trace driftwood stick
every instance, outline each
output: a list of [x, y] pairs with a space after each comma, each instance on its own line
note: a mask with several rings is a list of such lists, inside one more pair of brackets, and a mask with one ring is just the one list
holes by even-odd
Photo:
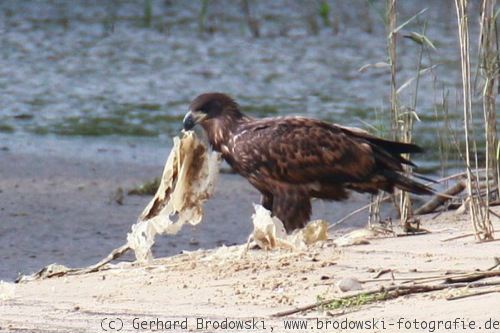
[[337, 299], [331, 299], [327, 300], [311, 304], [294, 309], [278, 312], [271, 315], [271, 317], [281, 317], [288, 316], [293, 314], [302, 312], [314, 309], [318, 307], [324, 306], [336, 300]]
[[[455, 236], [441, 240], [442, 242], [446, 242], [459, 239], [475, 236], [475, 233], [468, 233], [466, 234]], [[500, 232], [499, 228], [493, 231], [496, 232]]]
[[449, 188], [443, 192], [437, 194], [429, 201], [414, 211], [414, 215], [419, 215], [431, 213], [448, 201], [451, 197], [455, 196], [463, 191], [466, 187], [465, 181], [459, 181], [453, 186]]
[[[495, 212], [491, 209], [488, 209], [488, 210], [490, 213], [491, 214], [500, 219], [500, 215]], [[492, 202], [491, 204], [491, 201], [489, 205], [491, 206]]]
[[[369, 208], [372, 204], [373, 203], [371, 203], [357, 209], [346, 215], [342, 218], [334, 223], [329, 225], [328, 228], [329, 229], [330, 229], [345, 222], [346, 221], [351, 217]], [[385, 201], [391, 198], [391, 196], [385, 196], [379, 201], [381, 202]]]
[[487, 271], [491, 271], [496, 268], [500, 266], [500, 257], [494, 257], [495, 264], [491, 267], [487, 269]]
[[338, 311], [334, 312], [330, 311], [327, 311], [327, 315], [331, 317], [334, 317], [339, 316], [356, 312], [360, 310], [361, 309], [352, 309], [350, 310], [345, 309]]
[[469, 283], [475, 281], [486, 278], [495, 277], [500, 277], [500, 271], [481, 271], [483, 272], [478, 272], [459, 274], [446, 276], [435, 278], [431, 278], [415, 282], [416, 284], [423, 283], [436, 282], [434, 281], [444, 280], [444, 283], [451, 284], [465, 283]]
[[476, 235], [473, 233], [468, 233], [466, 234], [455, 236], [441, 240], [442, 242], [446, 242], [459, 239], [470, 237]]
[[[391, 286], [386, 288], [382, 287], [372, 290], [361, 292], [351, 295], [342, 297], [334, 298], [327, 300], [311, 304], [298, 308], [280, 312], [271, 315], [271, 317], [281, 317], [286, 316], [297, 313], [306, 311], [311, 310], [318, 307], [325, 306], [335, 301], [344, 300], [351, 298], [354, 298], [361, 295], [365, 296], [372, 295], [378, 293], [398, 291], [396, 297], [408, 294], [411, 289], [414, 293], [421, 292], [425, 292], [444, 289], [445, 287], [444, 285], [440, 285], [432, 286], [420, 285], [422, 286]], [[389, 298], [394, 298], [392, 294]]]
[[16, 280], [16, 282], [22, 282], [42, 279], [72, 275], [77, 275], [90, 273], [99, 271], [101, 268], [110, 262], [118, 258], [131, 249], [128, 245], [129, 244], [125, 244], [120, 247], [114, 250], [107, 256], [96, 264], [83, 268], [74, 268], [59, 270], [52, 272], [50, 270], [51, 265], [45, 267], [36, 273], [32, 275], [26, 277], [22, 277]]
[[[363, 284], [365, 283], [380, 282], [386, 282], [401, 281], [401, 285], [411, 283], [417, 283], [415, 284], [423, 283], [436, 282], [434, 281], [444, 280], [444, 283], [450, 284], [462, 282], [466, 282], [468, 283], [480, 280], [485, 278], [492, 277], [500, 276], [499, 272], [496, 271], [492, 272], [491, 271], [498, 266], [496, 265], [489, 268], [486, 272], [468, 273], [462, 273], [450, 275], [438, 275], [415, 277], [405, 277], [383, 278], [376, 278], [360, 280], [359, 282]], [[336, 282], [327, 282], [325, 283], [314, 284], [316, 285], [334, 285]]]
[[318, 302], [294, 309], [289, 310], [276, 313], [271, 315], [271, 317], [282, 317], [310, 310], [327, 305], [335, 301], [344, 300], [357, 297], [358, 296], [365, 296], [380, 293], [387, 293], [383, 300], [392, 299], [410, 294], [423, 293], [448, 289], [453, 289], [466, 287], [471, 288], [500, 285], [500, 281], [494, 281], [492, 282], [466, 283], [467, 282], [449, 284], [429, 285], [421, 285], [405, 286], [401, 285], [385, 287], [382, 287], [372, 290], [361, 292], [347, 296], [329, 299], [324, 301]]
[[417, 236], [426, 235], [432, 232], [430, 231], [422, 228], [417, 231], [418, 230], [411, 230], [405, 233], [401, 233], [394, 235], [399, 238], [402, 237], [406, 237]]
[[394, 271], [391, 269], [382, 269], [384, 270], [380, 270], [373, 278], [373, 279], [377, 279], [383, 275], [388, 273], [392, 273]]
[[480, 291], [472, 293], [462, 295], [447, 297], [446, 300], [456, 300], [471, 297], [483, 295], [493, 293], [500, 292], [500, 288], [497, 288], [495, 289], [483, 291]]
[[69, 275], [84, 274], [98, 271], [101, 268], [105, 265], [114, 260], [120, 257], [131, 249], [129, 245], [128, 244], [124, 244], [118, 248], [114, 249], [110, 254], [97, 263], [91, 266], [86, 267], [86, 268], [75, 271], [69, 273]]
[[[411, 277], [404, 277], [384, 278], [383, 279], [377, 278], [369, 279], [359, 280], [360, 283], [381, 282], [402, 281], [402, 283], [410, 283], [416, 281], [423, 280], [427, 280], [433, 278], [440, 278], [444, 279], [445, 277], [441, 275], [434, 275], [432, 276]], [[335, 284], [333, 283], [328, 283], [331, 284]]]
[[[460, 172], [455, 174], [436, 180], [437, 183], [442, 183], [452, 179], [463, 177], [465, 178], [467, 176], [467, 172]], [[485, 173], [486, 169], [485, 168], [481, 168], [476, 171], [478, 172]], [[485, 177], [485, 175], [480, 175], [479, 179], [484, 179]], [[490, 177], [494, 177], [493, 173]], [[475, 174], [474, 177], [475, 179]]]
[[280, 312], [271, 315], [271, 317], [281, 317], [313, 309], [319, 307], [327, 305], [335, 301], [344, 300], [362, 295], [367, 296], [379, 293], [387, 293], [396, 291], [395, 295], [389, 295], [384, 298], [389, 299], [401, 296], [406, 295], [410, 293], [416, 293], [432, 291], [445, 289], [447, 287], [443, 285], [427, 286], [429, 285], [411, 286], [405, 286], [397, 285], [399, 286], [380, 287], [376, 289], [361, 292], [347, 296], [335, 298], [319, 302], [294, 309]]
[[[380, 282], [390, 282], [399, 281], [403, 284], [411, 283], [416, 281], [434, 279], [438, 280], [447, 278], [445, 277], [447, 276], [439, 275], [435, 275], [431, 276], [411, 277], [378, 278], [366, 279], [359, 280], [359, 282], [363, 284], [367, 283]], [[334, 285], [337, 283], [333, 281], [332, 282], [316, 283], [315, 286], [324, 285]]]

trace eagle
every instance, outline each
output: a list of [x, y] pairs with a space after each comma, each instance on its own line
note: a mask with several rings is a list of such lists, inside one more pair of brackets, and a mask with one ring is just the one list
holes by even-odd
[[347, 199], [351, 191], [375, 194], [381, 190], [390, 193], [396, 188], [420, 195], [433, 193], [431, 188], [405, 176], [403, 165], [416, 166], [400, 154], [423, 152], [421, 148], [415, 144], [390, 141], [369, 134], [361, 129], [353, 128], [305, 117], [291, 116], [256, 119], [241, 112], [238, 104], [228, 95], [221, 93], [205, 93], [198, 96], [192, 101], [183, 121], [183, 130], [192, 130], [197, 124], [202, 127], [208, 138], [209, 143], [236, 172], [248, 180], [262, 195], [261, 204], [282, 221], [287, 232], [304, 227], [309, 220], [312, 211], [311, 204], [312, 198], [340, 201]]

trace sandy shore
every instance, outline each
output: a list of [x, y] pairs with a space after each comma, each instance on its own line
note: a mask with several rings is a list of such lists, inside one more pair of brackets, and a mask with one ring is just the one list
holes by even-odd
[[[318, 299], [345, 296], [335, 285], [343, 279], [351, 277], [367, 282], [361, 285], [366, 290], [391, 285], [390, 273], [374, 279], [381, 270], [392, 269], [395, 279], [441, 275], [448, 271], [471, 271], [491, 267], [498, 256], [498, 242], [477, 244], [472, 237], [443, 242], [447, 238], [470, 232], [468, 216], [452, 212], [436, 216], [430, 215], [423, 218], [423, 226], [432, 232], [422, 236], [376, 238], [368, 244], [337, 248], [331, 241], [313, 246], [306, 251], [271, 251], [251, 250], [242, 257], [242, 245], [220, 248], [221, 244], [243, 244], [251, 230], [252, 203], [259, 200], [258, 193], [236, 175], [221, 175], [214, 198], [207, 202], [204, 222], [195, 230], [187, 227], [174, 237], [157, 239], [154, 253], [159, 259], [148, 265], [123, 262], [106, 270], [92, 274], [54, 278], [22, 284], [0, 283], [0, 331], [25, 332], [99, 332], [123, 324], [122, 331], [155, 331], [154, 323], [187, 323], [187, 329], [177, 327], [177, 331], [219, 331], [211, 325], [197, 329], [197, 321], [250, 320], [249, 324], [256, 325], [252, 331], [285, 331], [285, 319], [271, 317], [275, 313], [313, 303]], [[101, 143], [85, 148], [70, 156], [48, 150], [40, 152], [20, 151], [9, 145], [0, 151], [0, 257], [0, 280], [13, 280], [18, 272], [29, 273], [55, 261], [74, 268], [93, 264], [124, 243], [126, 233], [151, 197], [125, 196], [120, 206], [112, 197], [118, 188], [127, 189], [160, 174], [168, 148], [161, 152], [156, 148], [149, 153], [133, 146], [117, 148], [101, 147]], [[499, 320], [500, 298], [497, 293], [451, 301], [445, 297], [463, 291], [446, 290], [403, 297], [392, 300], [346, 309], [347, 313], [333, 317], [323, 310], [301, 312], [285, 318], [310, 320], [307, 324], [317, 328], [313, 318], [325, 320], [379, 320], [377, 331], [392, 331], [400, 318], [424, 320], [474, 320], [483, 325], [490, 319]], [[314, 203], [315, 215], [333, 221], [365, 203], [366, 197], [356, 196], [346, 204]], [[361, 213], [349, 226], [365, 224], [366, 215]], [[494, 224], [500, 229], [498, 218]]]
[[[390, 285], [390, 273], [374, 278], [380, 270], [391, 269], [395, 278], [433, 276], [455, 271], [485, 270], [494, 263], [494, 257], [499, 255], [497, 242], [477, 244], [472, 237], [443, 242], [442, 240], [469, 232], [470, 227], [466, 216], [450, 212], [435, 218], [430, 214], [423, 219], [423, 225], [432, 233], [418, 236], [376, 238], [368, 244], [338, 248], [331, 241], [315, 245], [306, 251], [273, 251], [251, 250], [241, 257], [242, 246], [192, 252], [155, 260], [147, 265], [124, 263], [110, 269], [92, 274], [54, 278], [15, 285], [11, 295], [2, 301], [0, 309], [1, 329], [6, 331], [55, 332], [100, 332], [112, 319], [121, 322], [123, 332], [136, 331], [137, 320], [158, 322], [187, 321], [189, 331], [217, 331], [212, 326], [197, 330], [197, 320], [242, 320], [253, 319], [258, 321], [256, 331], [285, 331], [285, 320], [291, 319], [310, 318], [309, 325], [315, 325], [317, 316], [323, 320], [379, 320], [378, 329], [366, 331], [383, 331], [380, 320], [386, 325], [386, 331], [397, 331], [398, 320], [436, 320], [453, 321], [456, 317], [469, 324], [473, 319], [483, 332], [489, 319], [500, 321], [500, 296], [496, 293], [450, 301], [445, 297], [465, 291], [446, 290], [402, 297], [392, 300], [351, 308], [343, 315], [329, 316], [327, 312], [316, 310], [300, 313], [284, 318], [272, 318], [271, 314], [315, 302], [318, 297], [328, 298], [345, 295], [334, 285], [343, 278], [352, 277], [361, 281], [370, 280], [361, 286], [367, 290], [383, 285]], [[149, 323], [138, 331], [153, 331]], [[406, 331], [430, 331], [412, 328]], [[496, 228], [500, 227], [500, 221], [495, 220]]]

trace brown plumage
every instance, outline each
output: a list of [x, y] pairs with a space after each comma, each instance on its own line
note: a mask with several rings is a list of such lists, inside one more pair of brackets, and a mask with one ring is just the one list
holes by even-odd
[[430, 188], [403, 175], [402, 164], [413, 165], [410, 161], [403, 158], [400, 154], [422, 152], [421, 148], [413, 144], [398, 143], [375, 137], [359, 129], [345, 127], [313, 119], [300, 117], [285, 117], [254, 119], [240, 112], [237, 103], [227, 95], [219, 93], [207, 93], [199, 96], [192, 101], [189, 112], [184, 119], [184, 128], [188, 130], [199, 124], [203, 127], [211, 144], [235, 171], [244, 177], [262, 193], [262, 205], [283, 221], [287, 232], [304, 227], [311, 214], [311, 197], [332, 200], [347, 200], [350, 190], [375, 194], [380, 190], [392, 192], [395, 187], [417, 194], [432, 194]]

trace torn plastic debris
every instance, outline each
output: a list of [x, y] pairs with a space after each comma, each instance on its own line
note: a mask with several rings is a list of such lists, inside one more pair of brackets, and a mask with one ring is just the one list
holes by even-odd
[[127, 236], [128, 246], [134, 250], [137, 261], [150, 261], [153, 257], [151, 251], [156, 234], [175, 234], [187, 223], [195, 225], [201, 222], [203, 214], [203, 204], [213, 193], [215, 183], [218, 175], [220, 158], [218, 153], [208, 150], [206, 145], [199, 139], [193, 131], [183, 132], [182, 138], [175, 137], [173, 148], [167, 160], [157, 192], [140, 216], [137, 223], [132, 226], [131, 231]]
[[349, 246], [370, 244], [369, 239], [375, 238], [379, 234], [376, 230], [372, 229], [363, 228], [361, 229], [357, 229], [335, 239], [333, 242], [336, 246], [342, 247]]
[[0, 281], [0, 301], [3, 301], [14, 298], [15, 295], [16, 285], [12, 283], [5, 282], [1, 280]]
[[258, 204], [254, 204], [255, 213], [252, 215], [252, 219], [254, 227], [253, 233], [251, 237], [260, 248], [267, 250], [279, 248], [291, 249], [295, 250], [304, 249], [309, 245], [319, 241], [323, 241], [328, 239], [328, 225], [326, 221], [320, 220], [310, 221], [305, 228], [296, 231], [290, 235], [287, 235], [283, 223], [279, 218], [271, 216], [271, 212], [266, 209], [262, 206]]

